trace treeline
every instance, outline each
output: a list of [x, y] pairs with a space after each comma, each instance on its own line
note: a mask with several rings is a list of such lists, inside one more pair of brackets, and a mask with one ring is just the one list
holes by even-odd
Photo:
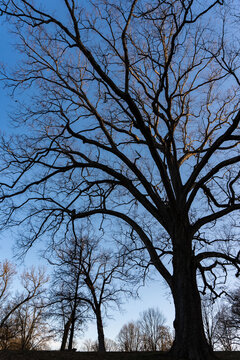
[[[170, 328], [165, 325], [166, 320], [161, 312], [156, 308], [150, 308], [140, 314], [138, 321], [131, 321], [124, 325], [122, 327], [117, 337], [116, 342], [110, 339], [106, 339], [106, 347], [108, 351], [122, 351], [126, 352], [143, 351], [169, 351], [173, 342], [173, 335]], [[87, 351], [98, 351], [98, 346], [97, 341], [94, 342], [89, 339], [85, 341], [83, 349]]]
[[[136, 292], [135, 287], [139, 279], [135, 276], [135, 268], [129, 264], [129, 259], [121, 248], [113, 250], [105, 245], [103, 239], [89, 236], [82, 231], [80, 236], [76, 237], [74, 233], [70, 239], [64, 239], [61, 245], [51, 247], [50, 251], [45, 256], [53, 269], [51, 278], [48, 282], [48, 290], [45, 286], [47, 279], [42, 271], [31, 270], [22, 274], [22, 293], [12, 293], [11, 281], [16, 275], [13, 265], [6, 261], [2, 265], [0, 277], [1, 285], [1, 310], [0, 349], [33, 349], [46, 347], [49, 339], [54, 337], [61, 342], [61, 350], [72, 350], [74, 346], [74, 341], [83, 330], [88, 322], [94, 319], [96, 323], [98, 336], [98, 351], [106, 351], [104, 333], [103, 320], [108, 314], [108, 309], [119, 309], [125, 297], [135, 296]], [[48, 328], [41, 329], [43, 323], [48, 324]], [[25, 310], [24, 322], [21, 318]]]
[[[61, 350], [72, 350], [83, 333], [89, 321], [95, 321], [98, 334], [98, 340], [85, 340], [81, 350], [90, 351], [168, 351], [172, 346], [174, 334], [170, 328], [166, 326], [165, 316], [156, 308], [150, 308], [141, 313], [138, 320], [129, 322], [122, 327], [116, 339], [105, 339], [103, 321], [107, 314], [107, 309], [113, 305], [118, 308], [124, 300], [124, 296], [133, 295], [129, 287], [134, 285], [134, 278], [129, 269], [125, 271], [125, 263], [116, 258], [116, 253], [104, 250], [101, 246], [101, 241], [87, 239], [83, 236], [79, 242], [71, 240], [58, 249], [55, 255], [51, 254], [51, 263], [55, 266], [50, 280], [42, 268], [26, 270], [21, 274], [17, 274], [15, 267], [7, 260], [0, 264], [0, 350], [9, 349], [33, 350], [50, 348], [50, 340], [56, 340], [61, 342]], [[202, 309], [205, 331], [209, 343], [214, 350], [233, 351], [239, 349], [240, 341], [240, 287], [227, 295], [221, 302], [215, 303], [209, 299], [203, 298]], [[19, 280], [21, 284], [21, 290], [19, 286]]]

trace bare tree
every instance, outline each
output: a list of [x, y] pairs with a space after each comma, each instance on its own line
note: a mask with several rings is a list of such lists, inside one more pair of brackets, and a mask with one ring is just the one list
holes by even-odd
[[6, 315], [2, 313], [5, 306], [6, 308], [6, 300], [7, 302], [9, 296], [11, 283], [13, 278], [16, 274], [15, 267], [8, 261], [6, 260], [1, 263], [0, 264], [0, 302], [1, 314], [1, 318], [4, 318]]
[[226, 351], [233, 351], [238, 349], [240, 344], [240, 338], [239, 327], [237, 330], [235, 325], [234, 327], [233, 325], [230, 307], [226, 304], [222, 304], [219, 310], [216, 315], [217, 325], [217, 332], [216, 336], [220, 349]]
[[216, 350], [216, 346], [218, 341], [217, 331], [218, 323], [217, 316], [216, 318], [217, 313], [216, 306], [211, 299], [203, 298], [202, 301], [202, 308], [203, 320], [204, 328], [207, 340], [209, 344], [213, 350]]
[[140, 315], [139, 323], [139, 327], [142, 340], [142, 349], [145, 351], [164, 351], [169, 350], [172, 344], [171, 339], [170, 333], [165, 325], [166, 320], [161, 312], [156, 308], [149, 308]]
[[132, 352], [141, 350], [141, 335], [140, 331], [139, 324], [135, 322], [130, 322], [122, 326], [117, 338], [120, 350], [121, 351]]
[[46, 308], [42, 301], [34, 302], [29, 304], [25, 304], [21, 307], [14, 313], [13, 320], [15, 324], [15, 337], [12, 343], [15, 349], [28, 350], [38, 350], [47, 349], [49, 342], [54, 336], [53, 332], [47, 324], [47, 321], [45, 312]]
[[0, 296], [1, 304], [1, 311], [0, 328], [4, 326], [5, 323], [14, 312], [26, 303], [27, 303], [36, 298], [38, 298], [43, 294], [45, 290], [44, 286], [48, 280], [43, 269], [39, 268], [38, 270], [34, 269], [33, 267], [29, 270], [24, 271], [21, 275], [21, 280], [23, 291], [15, 294], [9, 294], [10, 290], [9, 288], [10, 282], [11, 277], [15, 274], [13, 266], [6, 260], [2, 265], [1, 263], [2, 271], [1, 278], [2, 282], [1, 287], [1, 298]]
[[82, 285], [80, 281], [81, 271], [70, 262], [70, 258], [68, 264], [64, 263], [64, 259], [61, 259], [60, 264], [58, 263], [54, 271], [52, 276], [51, 289], [49, 295], [49, 309], [50, 317], [53, 317], [56, 323], [60, 323], [60, 328], [59, 332], [61, 335], [61, 351], [66, 350], [64, 349], [72, 350], [74, 337], [76, 333], [82, 330], [83, 325], [86, 321], [86, 313], [89, 307], [78, 298], [79, 292]]
[[61, 345], [60, 350], [63, 351], [67, 349], [72, 351], [74, 338], [77, 335], [75, 334], [83, 331], [83, 326], [86, 320], [85, 313], [87, 308], [75, 296], [76, 292], [73, 290], [76, 290], [76, 282], [72, 283], [66, 284], [68, 280], [72, 281], [71, 276], [60, 279], [59, 284], [56, 284], [56, 278], [52, 285], [54, 286], [50, 293], [50, 298], [48, 303], [48, 307], [49, 317], [54, 319], [55, 326], [57, 327], [56, 331], [58, 335], [61, 339]]
[[119, 348], [117, 342], [116, 342], [113, 340], [109, 338], [105, 338], [105, 343], [106, 351], [110, 352], [114, 352], [119, 351]]
[[83, 350], [89, 352], [97, 352], [98, 350], [98, 340], [94, 341], [91, 339], [86, 339], [83, 343]]
[[[44, 336], [40, 328], [43, 324], [40, 325], [40, 318], [42, 322], [43, 311], [42, 298], [46, 290], [45, 286], [48, 280], [43, 269], [40, 268], [37, 270], [33, 268], [24, 271], [21, 275], [22, 291], [19, 290], [14, 294], [11, 287], [11, 280], [16, 274], [13, 264], [12, 266], [7, 260], [0, 264], [1, 268], [0, 283], [1, 292], [0, 299], [1, 308], [0, 329], [0, 346], [2, 349], [11, 348], [29, 348], [40, 347], [40, 344], [47, 342], [49, 336]], [[36, 342], [32, 339], [34, 335]]]
[[[98, 340], [94, 341], [90, 339], [86, 339], [83, 344], [83, 349], [84, 351], [93, 352], [97, 352], [99, 347], [98, 344]], [[111, 352], [115, 352], [119, 350], [118, 344], [113, 340], [111, 339], [105, 338], [105, 345], [106, 351]]]
[[203, 299], [203, 308], [202, 306], [204, 324], [206, 335], [210, 345], [214, 350], [233, 351], [238, 349], [240, 344], [240, 331], [239, 321], [232, 311], [233, 304], [236, 300], [237, 291], [232, 293], [232, 295], [224, 298], [218, 302], [214, 302], [210, 299]]
[[141, 314], [139, 319], [135, 322], [130, 322], [124, 325], [121, 329], [118, 335], [118, 341], [120, 350], [129, 352], [136, 351], [167, 351], [171, 348], [173, 340], [169, 328], [163, 324], [165, 324], [165, 319], [161, 312], [157, 309], [153, 308], [149, 308]]
[[231, 293], [229, 298], [228, 296], [228, 303], [230, 304], [231, 320], [231, 326], [235, 328], [239, 333], [240, 329], [240, 286], [233, 291]]
[[220, 230], [223, 222], [234, 225], [240, 208], [239, 187], [239, 139], [239, 46], [238, 31], [232, 31], [231, 13], [223, 0], [201, 2], [194, 0], [147, 1], [143, 0], [86, 2], [63, 0], [55, 13], [36, 2], [25, 0], [0, 0], [0, 12], [13, 22], [21, 42], [19, 46], [22, 56], [16, 71], [3, 75], [20, 102], [23, 90], [29, 97], [14, 115], [15, 122], [30, 126], [24, 135], [12, 140], [2, 139], [1, 192], [3, 217], [2, 224], [30, 225], [30, 232], [22, 235], [22, 244], [28, 247], [43, 234], [50, 233], [56, 239], [56, 233], [64, 227], [68, 232], [71, 222], [89, 217], [106, 228], [110, 219], [117, 219], [125, 229], [133, 249], [143, 249], [149, 266], [153, 265], [169, 286], [176, 310], [175, 335], [172, 352], [177, 358], [200, 360], [212, 359], [213, 355], [204, 333], [199, 292], [208, 290], [219, 296], [217, 285], [230, 266], [234, 266], [239, 276], [239, 255], [233, 234], [222, 234]]
[[[103, 321], [103, 315], [108, 313], [107, 309], [112, 305], [121, 305], [121, 295], [132, 294], [129, 289], [127, 283], [131, 281], [132, 277], [130, 270], [126, 267], [125, 258], [118, 253], [116, 255], [113, 251], [104, 249], [99, 238], [92, 239], [88, 236], [82, 234], [80, 237], [74, 236], [69, 240], [65, 242], [63, 246], [55, 250], [55, 260], [50, 261], [58, 267], [55, 272], [56, 278], [62, 277], [61, 283], [71, 281], [72, 293], [67, 290], [68, 296], [63, 290], [63, 298], [74, 301], [74, 306], [71, 314], [71, 318], [69, 322], [73, 329], [76, 313], [79, 305], [84, 304], [92, 311], [96, 320], [98, 336], [98, 351], [106, 351], [104, 336]], [[70, 333], [70, 341], [72, 338], [74, 334]], [[130, 283], [133, 285], [133, 281]]]
[[171, 349], [173, 342], [173, 335], [171, 329], [167, 326], [163, 326], [161, 329], [161, 336], [158, 345], [159, 351], [168, 351]]

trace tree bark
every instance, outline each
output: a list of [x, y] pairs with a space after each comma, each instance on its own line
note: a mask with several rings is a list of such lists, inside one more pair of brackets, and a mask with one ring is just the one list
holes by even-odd
[[106, 352], [105, 344], [104, 333], [102, 319], [101, 312], [100, 308], [97, 308], [96, 311], [97, 324], [98, 340], [98, 351], [101, 352]]
[[196, 268], [192, 248], [192, 237], [187, 235], [186, 231], [179, 230], [179, 232], [173, 242], [173, 280], [172, 291], [175, 307], [175, 319], [174, 323], [175, 333], [175, 339], [172, 347], [170, 351], [175, 359], [194, 360], [210, 360], [215, 359], [213, 352], [205, 337], [202, 316], [201, 305], [201, 301], [196, 278]]

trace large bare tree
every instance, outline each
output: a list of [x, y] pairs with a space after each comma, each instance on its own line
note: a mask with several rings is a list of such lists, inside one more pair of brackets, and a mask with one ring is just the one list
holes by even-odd
[[25, 99], [13, 116], [15, 121], [26, 126], [24, 132], [19, 126], [17, 139], [2, 140], [1, 192], [3, 224], [29, 225], [31, 231], [22, 235], [22, 243], [28, 247], [39, 237], [49, 231], [55, 239], [59, 229], [69, 229], [72, 221], [89, 218], [104, 228], [111, 218], [126, 229], [128, 248], [145, 250], [148, 263], [154, 266], [170, 288], [175, 304], [175, 340], [171, 351], [176, 358], [200, 360], [214, 358], [204, 334], [199, 290], [214, 292], [215, 296], [219, 295], [217, 287], [220, 273], [227, 274], [228, 267], [233, 266], [239, 275], [239, 254], [234, 238], [233, 226], [238, 220], [239, 202], [239, 140], [239, 40], [233, 31], [232, 10], [224, 0], [211, 0], [204, 2], [193, 0], [178, 0], [86, 1], [84, 6], [79, 0], [61, 0], [56, 10], [40, 1], [26, 0], [0, 0], [0, 11], [15, 27], [15, 32], [19, 34], [21, 58], [13, 74], [2, 72], [19, 103], [25, 91]]

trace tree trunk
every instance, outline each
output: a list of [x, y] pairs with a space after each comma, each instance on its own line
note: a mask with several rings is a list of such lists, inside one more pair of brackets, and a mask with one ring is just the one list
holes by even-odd
[[74, 299], [73, 308], [71, 316], [71, 326], [69, 340], [68, 346], [68, 350], [72, 350], [73, 344], [73, 340], [75, 327], [76, 317], [77, 304], [78, 296], [79, 281], [80, 275], [80, 271], [78, 271], [76, 281], [75, 290]]
[[71, 324], [69, 340], [68, 345], [68, 350], [72, 350], [73, 344], [73, 340], [75, 327], [76, 317], [77, 301], [77, 294], [75, 294], [74, 306], [72, 311], [71, 318]]
[[70, 332], [68, 346], [68, 350], [72, 350], [73, 344], [73, 339], [75, 327], [75, 319], [73, 316], [73, 320], [72, 320]]
[[102, 319], [100, 307], [99, 306], [96, 310], [97, 325], [98, 339], [98, 351], [101, 352], [106, 352], [105, 344], [104, 333]]
[[196, 276], [196, 268], [192, 251], [192, 241], [188, 236], [182, 237], [180, 233], [175, 242], [173, 240], [173, 280], [172, 291], [175, 307], [175, 319], [174, 323], [175, 333], [175, 339], [171, 350], [170, 351], [176, 359], [193, 360], [210, 360], [215, 359], [213, 352], [206, 339], [204, 331], [201, 308], [201, 301], [197, 285]]
[[66, 347], [67, 340], [70, 327], [71, 323], [71, 319], [69, 319], [64, 326], [64, 330], [62, 340], [60, 351], [64, 351]]

